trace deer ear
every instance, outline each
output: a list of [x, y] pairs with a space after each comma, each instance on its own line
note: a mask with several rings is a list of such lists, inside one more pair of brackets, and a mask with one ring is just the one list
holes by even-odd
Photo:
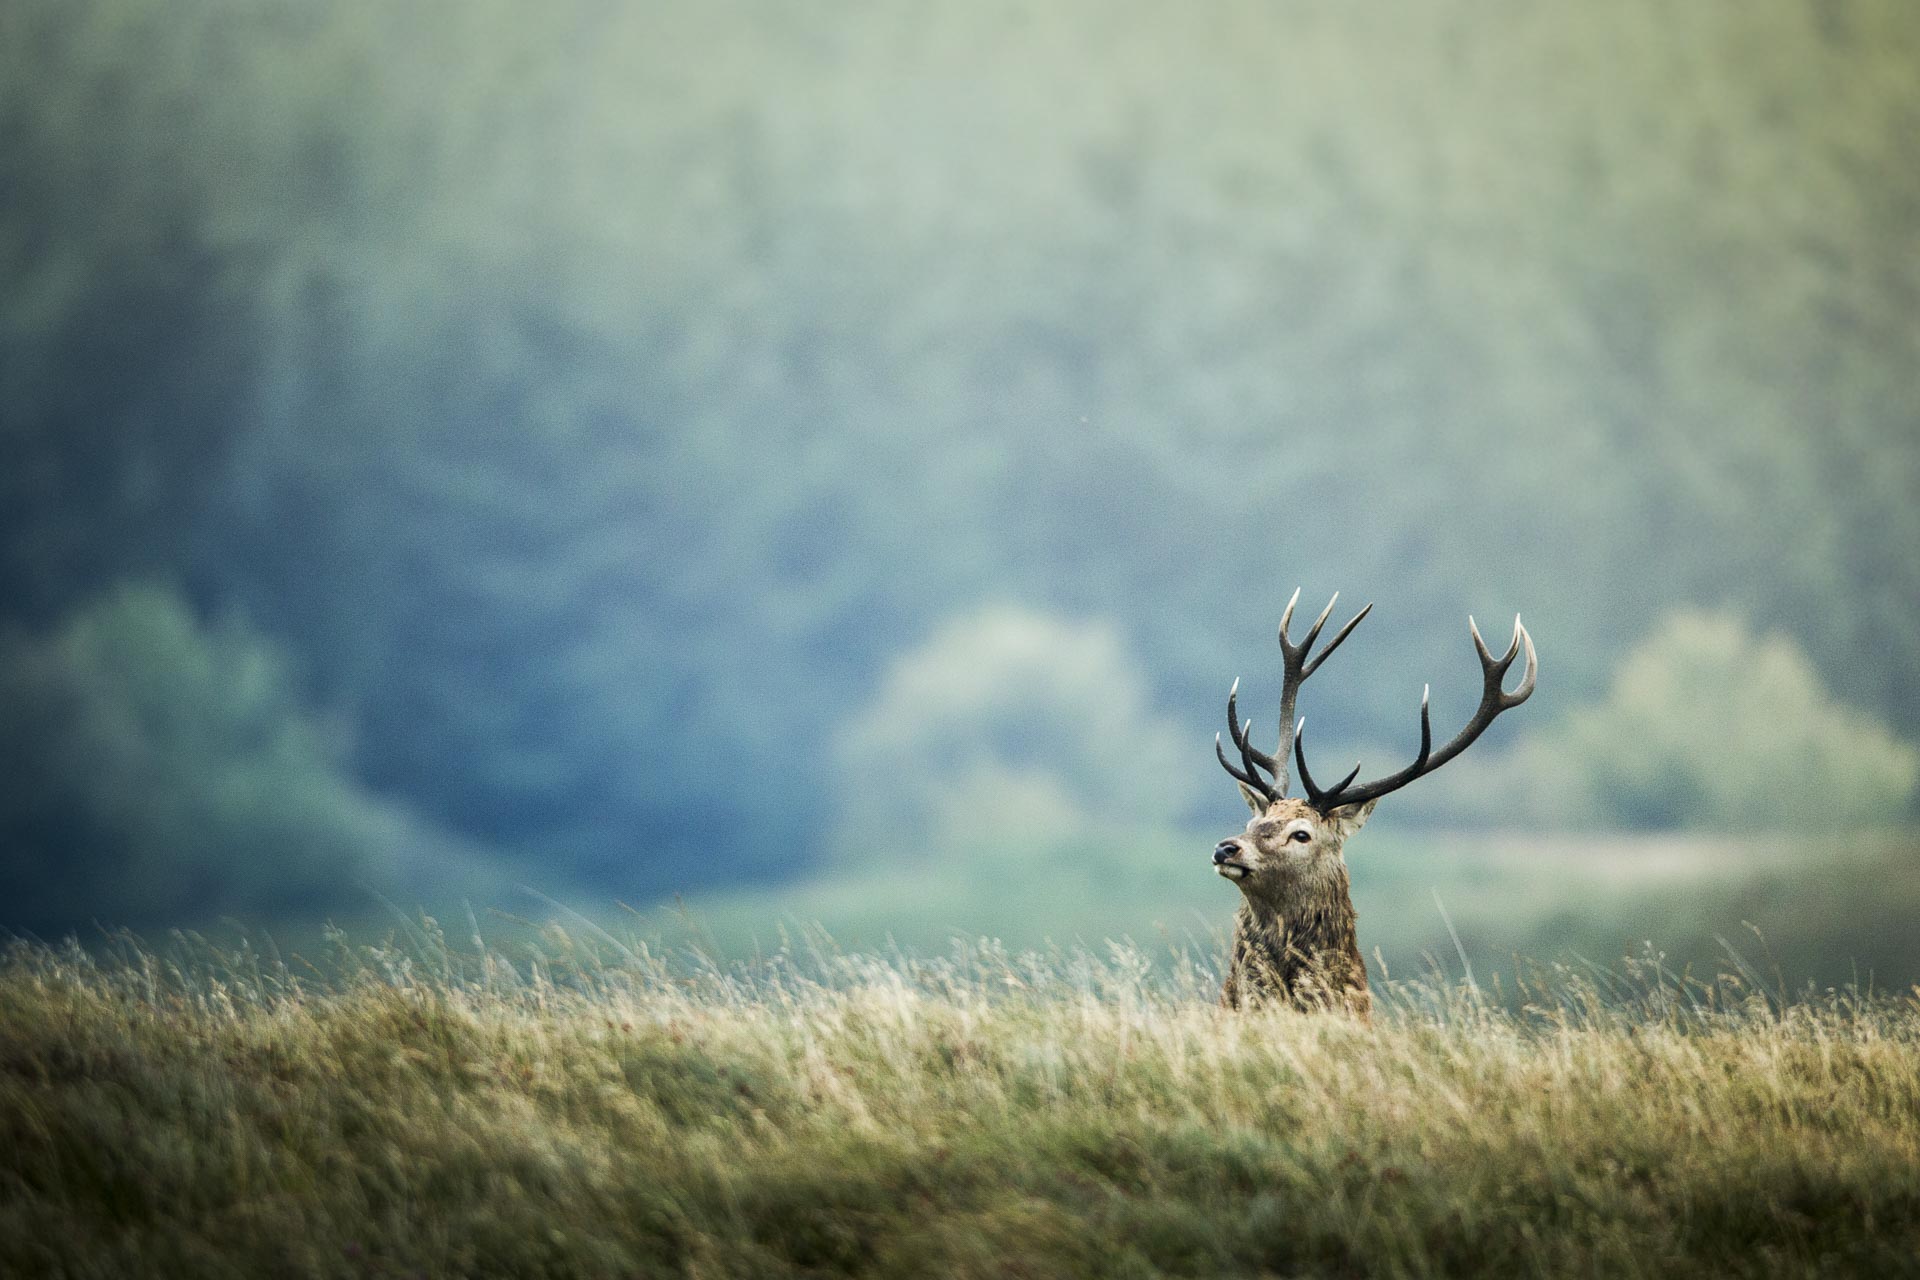
[[1269, 803], [1266, 798], [1255, 791], [1243, 782], [1238, 782], [1237, 786], [1242, 796], [1255, 816], [1263, 815], [1266, 811]]
[[1367, 820], [1377, 803], [1377, 797], [1356, 805], [1347, 805], [1336, 807], [1327, 815], [1343, 840], [1360, 830]]

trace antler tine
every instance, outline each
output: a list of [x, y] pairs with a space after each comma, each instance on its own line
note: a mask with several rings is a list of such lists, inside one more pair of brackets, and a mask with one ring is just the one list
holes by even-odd
[[[1525, 701], [1533, 692], [1537, 675], [1537, 656], [1530, 636], [1516, 613], [1513, 635], [1508, 648], [1499, 658], [1494, 658], [1481, 639], [1471, 617], [1470, 626], [1483, 669], [1484, 692], [1498, 699], [1502, 711]], [[1523, 648], [1526, 655], [1522, 681], [1510, 695], [1503, 691], [1504, 678]]]
[[[1260, 775], [1258, 760], [1264, 755], [1250, 745], [1248, 738], [1251, 727], [1251, 720], [1242, 723], [1234, 737], [1244, 765], [1257, 779]], [[1270, 800], [1276, 798], [1271, 787], [1263, 786], [1263, 790], [1267, 791]], [[1271, 772], [1273, 768], [1270, 757], [1263, 757], [1267, 762], [1265, 767]]]
[[1494, 660], [1479, 631], [1474, 618], [1470, 613], [1469, 618], [1470, 634], [1483, 666], [1491, 664]]
[[1346, 777], [1332, 788], [1323, 791], [1315, 785], [1308, 770], [1303, 752], [1304, 722], [1303, 716], [1297, 725], [1294, 737], [1295, 755], [1303, 785], [1307, 791], [1309, 804], [1323, 812], [1333, 806], [1322, 803], [1329, 797], [1336, 798], [1357, 776], [1361, 766], [1358, 762]]
[[[1337, 590], [1311, 626], [1304, 640], [1297, 646], [1290, 643], [1287, 633], [1293, 607], [1291, 602], [1283, 616], [1279, 632], [1279, 642], [1289, 661], [1289, 665], [1303, 663], [1308, 652], [1312, 647], [1338, 599], [1339, 594]], [[1297, 587], [1295, 595], [1296, 600], [1299, 592]]]
[[1370, 612], [1373, 605], [1369, 603], [1347, 622], [1320, 653], [1307, 662], [1302, 672], [1302, 680], [1312, 674], [1341, 644]]
[[1283, 649], [1287, 646], [1286, 636], [1293, 613], [1303, 588], [1297, 587], [1285, 608], [1279, 623], [1279, 632]]
[[1430, 684], [1423, 686], [1423, 694], [1421, 706], [1421, 745], [1419, 754], [1416, 760], [1416, 767], [1424, 767], [1431, 753], [1432, 735], [1430, 716]]
[[1530, 697], [1535, 687], [1537, 675], [1537, 657], [1531, 637], [1516, 614], [1515, 623], [1516, 642], [1524, 647], [1525, 657], [1522, 681], [1511, 694], [1502, 693], [1503, 710], [1519, 705]]
[[1215, 739], [1216, 755], [1223, 768], [1238, 781], [1272, 798], [1265, 783], [1258, 779], [1257, 775], [1251, 776], [1235, 767], [1225, 755], [1220, 736], [1216, 731]]
[[1237, 691], [1239, 682], [1237, 677], [1230, 690], [1227, 707], [1229, 733], [1234, 740], [1244, 766], [1244, 772], [1232, 764], [1226, 756], [1220, 735], [1216, 733], [1216, 756], [1229, 774], [1264, 797], [1270, 802], [1284, 794], [1283, 788], [1277, 788], [1262, 777], [1256, 760], [1270, 771], [1277, 773], [1273, 760], [1253, 747], [1246, 738], [1251, 722], [1241, 723], [1237, 714]]
[[1277, 773], [1275, 758], [1254, 747], [1249, 740], [1250, 721], [1242, 723], [1237, 712], [1237, 689], [1239, 681], [1236, 677], [1230, 692], [1227, 707], [1227, 720], [1229, 731], [1243, 757], [1249, 757], [1271, 773]]
[[1278, 641], [1283, 654], [1283, 684], [1280, 712], [1280, 739], [1277, 752], [1268, 767], [1274, 776], [1277, 795], [1284, 796], [1289, 786], [1288, 763], [1295, 741], [1295, 713], [1299, 687], [1352, 632], [1372, 608], [1370, 603], [1346, 623], [1317, 655], [1311, 653], [1340, 596], [1336, 591], [1297, 645], [1289, 637], [1290, 624], [1301, 591], [1297, 587], [1282, 614], [1278, 631]]
[[[1531, 637], [1516, 614], [1513, 638], [1506, 652], [1496, 658], [1488, 648], [1473, 619], [1469, 618], [1470, 633], [1483, 669], [1483, 690], [1479, 705], [1462, 731], [1435, 752], [1431, 746], [1430, 685], [1423, 693], [1421, 716], [1421, 749], [1413, 764], [1384, 778], [1349, 789], [1353, 777], [1329, 791], [1317, 792], [1307, 777], [1304, 757], [1296, 734], [1295, 756], [1315, 807], [1321, 809], [1361, 803], [1381, 797], [1437, 769], [1466, 749], [1501, 713], [1525, 702], [1534, 690], [1537, 678], [1537, 657]], [[1526, 659], [1521, 682], [1511, 694], [1503, 691], [1504, 677], [1522, 651]]]

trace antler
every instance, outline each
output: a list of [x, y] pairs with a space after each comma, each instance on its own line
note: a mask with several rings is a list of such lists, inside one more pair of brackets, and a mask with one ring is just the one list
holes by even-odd
[[[1537, 659], [1532, 639], [1516, 615], [1513, 640], [1505, 654], [1496, 659], [1487, 648], [1471, 616], [1468, 624], [1483, 670], [1483, 692], [1479, 706], [1461, 732], [1437, 751], [1432, 750], [1429, 698], [1430, 686], [1423, 693], [1421, 712], [1421, 748], [1414, 762], [1403, 770], [1372, 782], [1352, 787], [1359, 766], [1337, 785], [1324, 791], [1316, 787], [1307, 769], [1303, 748], [1303, 719], [1297, 729], [1292, 744], [1309, 804], [1324, 814], [1337, 806], [1357, 804], [1379, 798], [1435, 770], [1462, 752], [1503, 712], [1524, 703], [1534, 690], [1537, 673]], [[1502, 691], [1505, 676], [1523, 646], [1526, 658], [1522, 681], [1511, 694]]]
[[[1373, 607], [1370, 603], [1352, 617], [1317, 655], [1308, 657], [1339, 596], [1335, 593], [1298, 646], [1289, 641], [1288, 630], [1300, 593], [1298, 587], [1284, 610], [1278, 629], [1278, 641], [1283, 654], [1283, 686], [1280, 714], [1280, 741], [1277, 755], [1267, 755], [1249, 741], [1250, 721], [1241, 722], [1237, 709], [1238, 678], [1230, 691], [1227, 706], [1227, 726], [1244, 768], [1236, 768], [1227, 757], [1216, 733], [1216, 756], [1228, 773], [1271, 802], [1285, 796], [1289, 785], [1287, 758], [1296, 743], [1294, 713], [1299, 687], [1346, 638]], [[1272, 778], [1262, 778], [1263, 768]]]

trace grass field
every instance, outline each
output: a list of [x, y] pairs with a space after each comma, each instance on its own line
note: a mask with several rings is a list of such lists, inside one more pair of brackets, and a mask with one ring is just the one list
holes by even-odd
[[1663, 965], [1627, 963], [1604, 975], [1553, 967], [1479, 996], [1459, 986], [1387, 983], [1373, 1024], [1298, 1014], [1229, 1015], [1212, 1008], [1212, 955], [961, 948], [938, 960], [845, 955], [816, 937], [745, 970], [550, 929], [523, 954], [448, 940], [423, 922], [398, 946], [337, 945], [316, 965], [176, 942], [158, 954], [126, 942], [94, 953], [18, 944], [0, 963], [0, 1274], [12, 1275], [1876, 1275], [1920, 1274], [1920, 1007], [1911, 994], [1788, 999], [1741, 979], [1682, 981]]

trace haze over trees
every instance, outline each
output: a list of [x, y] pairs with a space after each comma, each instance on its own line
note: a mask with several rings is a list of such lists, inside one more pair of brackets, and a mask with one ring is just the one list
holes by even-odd
[[[1740, 826], [1758, 794], [1818, 783], [1858, 822], [1911, 817], [1920, 721], [1920, 85], [1920, 11], [1904, 3], [1364, 10], [1266, 4], [849, 6], [806, 18], [767, 0], [676, 6], [12, 0], [0, 10], [0, 497], [0, 819], [16, 927], [315, 902], [428, 846], [631, 897], [793, 874], [842, 855], [901, 794], [928, 796], [897, 823], [938, 816], [944, 723], [914, 730], [896, 683], [958, 635], [1054, 637], [1012, 669], [1052, 698], [942, 703], [973, 734], [974, 780], [1060, 814], [1112, 808], [1115, 784], [1160, 822], [1184, 821], [1213, 784], [1209, 739], [1234, 674], [1256, 707], [1279, 682], [1271, 626], [1293, 586], [1380, 604], [1312, 693], [1321, 751], [1382, 762], [1411, 750], [1421, 684], [1434, 684], [1436, 729], [1467, 711], [1475, 691], [1464, 622], [1524, 611], [1544, 664], [1527, 723], [1490, 734], [1517, 778], [1564, 772], [1500, 813], [1438, 795], [1406, 811], [1431, 821]], [[148, 896], [120, 874], [195, 843], [205, 874]], [[1631, 774], [1633, 742], [1665, 762], [1712, 750], [1699, 787]], [[1093, 671], [1112, 675], [1112, 719], [1057, 723], [1103, 705]], [[286, 875], [238, 873], [264, 847]]]

